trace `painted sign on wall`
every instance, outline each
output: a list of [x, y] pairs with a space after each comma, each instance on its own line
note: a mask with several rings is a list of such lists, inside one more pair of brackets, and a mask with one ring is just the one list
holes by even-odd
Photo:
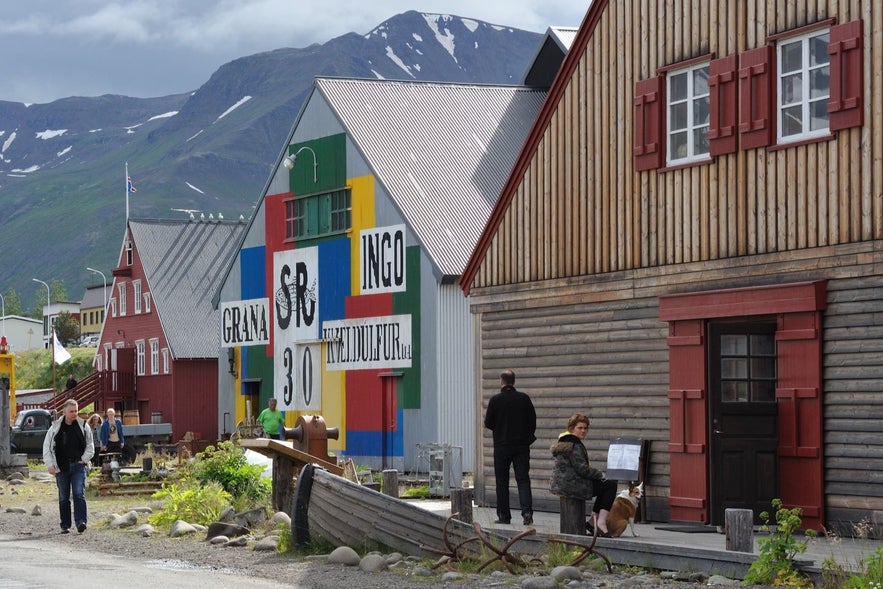
[[[303, 369], [303, 358], [297, 358], [296, 349], [298, 343], [318, 340], [319, 311], [318, 280], [318, 247], [273, 252], [274, 297], [274, 395], [281, 410], [296, 410], [298, 399], [313, 396], [311, 391], [300, 391], [299, 387], [304, 386], [304, 375], [298, 372]], [[309, 362], [311, 374], [319, 374], [313, 369], [314, 364]]]
[[405, 224], [384, 227], [364, 229], [360, 233], [360, 272], [361, 294], [376, 294], [390, 292], [402, 292], [406, 291]]
[[412, 344], [411, 315], [395, 315], [389, 316], [327, 321], [323, 323], [323, 338], [326, 342], [326, 369], [330, 371], [337, 370], [357, 370], [387, 368], [406, 368], [411, 366], [413, 349]]
[[270, 341], [269, 332], [269, 299], [265, 297], [255, 299], [227, 302], [221, 303], [221, 348], [227, 348], [241, 346], [268, 345]]

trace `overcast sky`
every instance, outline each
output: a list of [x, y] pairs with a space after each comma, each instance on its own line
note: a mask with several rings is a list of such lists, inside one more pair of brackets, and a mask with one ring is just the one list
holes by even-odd
[[43, 104], [63, 97], [115, 94], [146, 98], [197, 90], [219, 66], [239, 57], [285, 47], [299, 48], [327, 41], [348, 32], [365, 34], [390, 17], [409, 10], [455, 15], [542, 33], [550, 26], [579, 26], [591, 0], [328, 0], [307, 3], [301, 0], [3, 0], [0, 12], [0, 100]]

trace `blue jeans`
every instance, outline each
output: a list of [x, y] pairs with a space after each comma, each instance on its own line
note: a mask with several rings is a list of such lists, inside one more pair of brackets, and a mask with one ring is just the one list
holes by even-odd
[[69, 470], [65, 472], [60, 471], [55, 474], [58, 488], [60, 523], [61, 530], [72, 528], [71, 513], [71, 494], [73, 494], [74, 514], [74, 520], [77, 525], [87, 523], [87, 509], [85, 497], [85, 484], [86, 474], [85, 465], [80, 463], [69, 464]]

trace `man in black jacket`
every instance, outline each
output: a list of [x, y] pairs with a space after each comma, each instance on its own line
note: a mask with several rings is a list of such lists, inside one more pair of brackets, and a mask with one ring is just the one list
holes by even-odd
[[533, 525], [532, 495], [529, 474], [530, 446], [535, 440], [536, 420], [535, 409], [529, 396], [515, 389], [515, 376], [513, 371], [506, 370], [501, 373], [501, 391], [490, 398], [484, 422], [484, 426], [493, 431], [494, 457], [494, 469], [496, 482], [497, 514], [498, 518], [494, 523], [509, 524], [511, 520], [509, 496], [509, 476], [510, 464], [514, 469], [515, 477], [524, 525]]

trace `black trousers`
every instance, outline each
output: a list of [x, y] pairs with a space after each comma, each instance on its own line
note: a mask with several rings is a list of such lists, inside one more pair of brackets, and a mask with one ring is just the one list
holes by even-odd
[[510, 465], [514, 470], [522, 516], [532, 515], [532, 494], [529, 475], [530, 451], [530, 446], [494, 446], [494, 469], [496, 482], [497, 514], [499, 519], [506, 521], [511, 520], [509, 489], [509, 480]]
[[602, 510], [610, 510], [617, 494], [618, 486], [618, 482], [614, 480], [592, 480], [593, 491], [595, 498], [592, 511], [597, 514]]

